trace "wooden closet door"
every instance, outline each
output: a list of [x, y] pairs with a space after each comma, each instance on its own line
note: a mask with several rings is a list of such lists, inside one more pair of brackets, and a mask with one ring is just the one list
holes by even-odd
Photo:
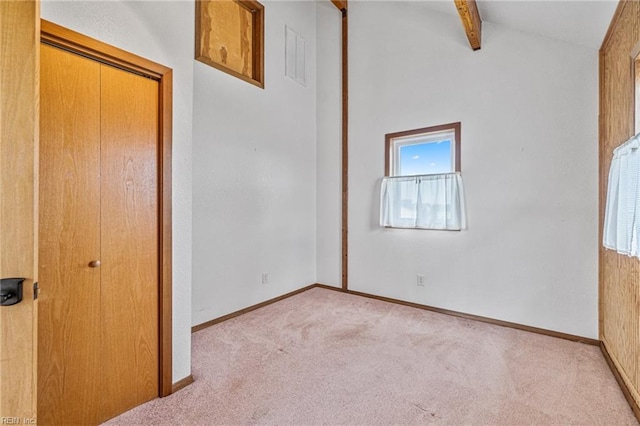
[[104, 370], [101, 353], [101, 339], [100, 268], [91, 268], [89, 263], [100, 258], [100, 63], [42, 44], [40, 79], [41, 96], [40, 119], [40, 143], [39, 276], [41, 289], [38, 312], [38, 424], [97, 424], [98, 406], [101, 399], [101, 376]]
[[38, 405], [38, 424], [98, 424], [159, 395], [159, 357], [158, 172], [158, 83], [154, 80], [120, 70], [50, 46], [41, 45], [41, 54], [40, 237], [40, 276], [41, 290], [39, 314]]
[[159, 391], [158, 288], [158, 109], [159, 87], [157, 81], [103, 65], [101, 83], [102, 91], [101, 114], [101, 166], [102, 292], [102, 328], [104, 381], [104, 389], [109, 398], [104, 398], [101, 420], [105, 420], [157, 396]]

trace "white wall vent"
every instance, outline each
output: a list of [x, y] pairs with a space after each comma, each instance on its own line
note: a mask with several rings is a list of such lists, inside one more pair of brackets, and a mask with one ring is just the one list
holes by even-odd
[[305, 40], [296, 32], [287, 26], [285, 26], [285, 75], [302, 85], [306, 87], [306, 73], [305, 50]]

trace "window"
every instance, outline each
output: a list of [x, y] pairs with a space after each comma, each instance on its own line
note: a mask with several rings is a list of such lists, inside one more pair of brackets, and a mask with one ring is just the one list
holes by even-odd
[[395, 133], [387, 134], [385, 140], [385, 176], [382, 180], [380, 198], [380, 226], [394, 228], [453, 230], [466, 229], [466, 212], [463, 186], [460, 171], [460, 132], [461, 124], [458, 122], [449, 124]]
[[407, 176], [452, 173], [460, 171], [460, 122], [388, 134], [386, 135], [385, 176]]

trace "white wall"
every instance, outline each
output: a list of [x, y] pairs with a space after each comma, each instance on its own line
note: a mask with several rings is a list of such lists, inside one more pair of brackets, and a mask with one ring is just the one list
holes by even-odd
[[190, 2], [152, 1], [119, 2], [111, 1], [63, 1], [43, 0], [41, 8], [42, 18], [53, 22], [167, 66], [173, 69], [173, 173], [172, 177], [173, 253], [173, 378], [175, 382], [191, 374], [191, 339], [190, 334], [191, 316], [191, 167], [193, 68], [194, 4]]
[[[586, 336], [597, 337], [597, 52], [483, 23], [483, 50], [471, 52], [456, 17], [438, 14], [409, 3], [351, 2], [350, 9], [350, 289]], [[340, 286], [340, 112], [339, 83], [339, 14], [324, 4], [266, 1], [266, 86], [263, 90], [193, 60], [193, 2], [43, 1], [42, 17], [173, 68], [174, 72], [173, 206], [174, 297], [174, 381], [190, 374], [190, 327], [314, 282]], [[384, 133], [462, 120], [462, 167], [466, 186], [470, 229], [463, 232], [390, 230], [377, 227], [377, 193], [384, 166]], [[288, 24], [307, 39], [307, 87], [303, 87], [284, 76], [284, 25]], [[415, 274], [426, 274], [426, 287], [416, 287]], [[270, 284], [261, 285], [261, 272], [269, 272]], [[193, 166], [193, 217], [191, 211]]]
[[[313, 2], [265, 2], [265, 90], [261, 89], [197, 61], [194, 66], [193, 227], [193, 324], [199, 324], [316, 282], [316, 77], [315, 73], [316, 7]], [[307, 81], [306, 88], [284, 75], [285, 24], [301, 35], [306, 41]], [[262, 272], [269, 274], [269, 284], [261, 284]]]
[[341, 59], [342, 31], [342, 14], [329, 0], [316, 3], [317, 11], [316, 21], [317, 29], [317, 108], [316, 112], [317, 130], [317, 282], [341, 288], [341, 223], [341, 215], [342, 131], [342, 63]]
[[[457, 16], [440, 15], [412, 3], [392, 3], [350, 2], [350, 110], [349, 289], [588, 337], [597, 339], [597, 202], [598, 51], [525, 34], [484, 22], [482, 49], [474, 53], [469, 47]], [[445, 123], [462, 121], [462, 170], [467, 196], [469, 231], [458, 232], [385, 229], [378, 227], [378, 190], [384, 170], [384, 134]], [[426, 275], [426, 287], [416, 286], [417, 273]]]

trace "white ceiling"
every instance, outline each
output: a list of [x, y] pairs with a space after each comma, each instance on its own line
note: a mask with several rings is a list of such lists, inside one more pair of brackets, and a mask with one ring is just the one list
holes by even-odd
[[[538, 1], [524, 0], [477, 0], [478, 6], [482, 21], [501, 25], [513, 29], [596, 49], [600, 47], [617, 6], [618, 0], [542, 0]], [[430, 9], [446, 14], [457, 15], [454, 0], [423, 0], [415, 2], [421, 4]]]

